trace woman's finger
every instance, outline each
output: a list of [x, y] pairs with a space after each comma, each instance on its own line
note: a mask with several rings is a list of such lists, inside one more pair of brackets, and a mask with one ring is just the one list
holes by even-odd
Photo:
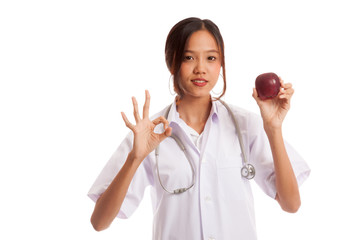
[[149, 114], [150, 100], [150, 95], [148, 90], [146, 90], [145, 93], [145, 103], [143, 109], [143, 118], [149, 118]]
[[160, 135], [160, 141], [162, 141], [166, 138], [170, 136], [171, 136], [172, 130], [172, 129], [173, 128], [170, 127], [166, 128], [164, 132]]
[[138, 105], [137, 101], [135, 97], [132, 97], [133, 107], [134, 105], [134, 110], [133, 114], [134, 112], [134, 117], [137, 124], [141, 119], [140, 118], [140, 116], [138, 110]]
[[286, 89], [292, 88], [292, 84], [290, 83], [283, 83], [282, 86], [285, 90]]
[[121, 114], [126, 126], [130, 129], [133, 130], [134, 126], [134, 125], [130, 123], [130, 122], [127, 118], [124, 112], [121, 112]]
[[294, 89], [293, 89], [291, 84], [287, 86], [289, 88], [284, 88], [280, 89], [280, 95], [287, 95], [292, 96], [294, 93]]
[[284, 80], [282, 80], [279, 76], [280, 82], [280, 87], [286, 89], [293, 87], [292, 86], [292, 84], [290, 83], [285, 83]]
[[171, 136], [172, 130], [171, 126], [170, 128], [169, 126], [169, 122], [162, 116], [159, 117], [152, 121], [153, 123], [153, 124], [157, 125], [161, 123], [165, 126], [164, 127], [165, 131], [161, 134], [158, 135], [160, 142], [164, 140], [166, 138], [170, 136]]
[[167, 129], [168, 125], [169, 127], [169, 122], [164, 118], [166, 117], [161, 116], [152, 121], [154, 125], [159, 125], [157, 124], [163, 123], [164, 127], [164, 129]]
[[291, 89], [283, 90], [282, 90], [280, 95], [279, 96], [280, 99], [286, 99], [289, 103], [291, 99], [293, 94], [294, 94], [294, 89], [290, 88]]

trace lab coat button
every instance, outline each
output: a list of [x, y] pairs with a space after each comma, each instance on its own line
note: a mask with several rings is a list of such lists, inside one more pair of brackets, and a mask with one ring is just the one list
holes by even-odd
[[215, 240], [215, 238], [211, 237], [209, 237], [208, 240]]
[[206, 202], [210, 202], [212, 200], [210, 196], [206, 196], [205, 199]]

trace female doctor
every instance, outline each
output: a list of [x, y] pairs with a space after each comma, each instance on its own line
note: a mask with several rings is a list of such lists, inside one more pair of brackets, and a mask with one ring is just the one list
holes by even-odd
[[[249, 179], [242, 176], [245, 155], [254, 169], [247, 169], [254, 175], [254, 180], [266, 194], [277, 200], [283, 210], [292, 213], [296, 212], [300, 206], [299, 186], [307, 177], [310, 171], [307, 165], [291, 146], [282, 139], [282, 123], [290, 107], [290, 100], [294, 92], [291, 84], [281, 81], [281, 92], [272, 100], [260, 100], [254, 88], [253, 95], [261, 111], [261, 117], [233, 105], [228, 110], [219, 99], [211, 97], [211, 91], [216, 84], [221, 71], [224, 85], [221, 97], [225, 94], [226, 84], [224, 45], [219, 29], [212, 21], [195, 18], [189, 18], [181, 21], [172, 28], [167, 39], [165, 49], [166, 63], [173, 77], [175, 90], [177, 95], [173, 103], [151, 118], [149, 117], [150, 99], [149, 91], [145, 91], [145, 102], [141, 115], [136, 98], [132, 98], [135, 122], [130, 121], [123, 112], [122, 116], [125, 124], [131, 131], [121, 144], [104, 168], [90, 190], [88, 196], [96, 202], [91, 221], [94, 229], [100, 231], [109, 227], [115, 217], [128, 218], [139, 205], [146, 187], [150, 185], [154, 216], [153, 225], [153, 239], [256, 239], [256, 233], [253, 202]], [[238, 134], [240, 132], [243, 146], [239, 145]]]

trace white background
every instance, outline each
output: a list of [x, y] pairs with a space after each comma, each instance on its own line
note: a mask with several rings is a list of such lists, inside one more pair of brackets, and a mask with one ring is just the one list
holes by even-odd
[[292, 82], [295, 90], [291, 109], [284, 124], [284, 136], [304, 157], [312, 169], [311, 175], [301, 188], [302, 206], [297, 214], [283, 213], [277, 203], [254, 187], [258, 233], [260, 239], [359, 239], [359, 165], [359, 68], [360, 64], [359, 7], [355, 1], [318, 1], [314, 0], [292, 1], [185, 1], [19, 1], [13, 0], [0, 3], [0, 235], [1, 239], [47, 238], [52, 239], [151, 239], [152, 225], [152, 212], [148, 189], [139, 208], [129, 220], [116, 219], [110, 228], [100, 233], [93, 230], [89, 220], [95, 204], [85, 195], [96, 177], [128, 131], [121, 118], [120, 111], [124, 111], [131, 117], [131, 96], [135, 96], [143, 103], [145, 88], [152, 94], [150, 114], [154, 114], [173, 101], [168, 86], [170, 74], [165, 66], [164, 45], [168, 32], [173, 25], [186, 17], [194, 16], [212, 19], [221, 29], [225, 43], [228, 89], [224, 100], [258, 113], [257, 106], [251, 95], [256, 75], [265, 72], [274, 71], [287, 82]]

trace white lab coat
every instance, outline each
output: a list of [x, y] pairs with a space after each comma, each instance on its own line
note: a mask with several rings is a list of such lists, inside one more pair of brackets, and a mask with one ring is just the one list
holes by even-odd
[[[173, 102], [168, 119], [173, 132], [182, 142], [185, 146], [195, 169], [195, 185], [186, 192], [176, 195], [165, 192], [159, 183], [156, 169], [154, 152], [150, 153], [139, 167], [133, 179], [118, 215], [121, 218], [128, 218], [135, 211], [143, 197], [144, 191], [147, 186], [151, 186], [151, 195], [154, 215], [153, 224], [153, 239], [182, 239], [243, 239], [250, 240], [257, 239], [253, 198], [249, 180], [242, 178], [240, 171], [242, 164], [241, 151], [234, 124], [229, 113], [219, 101], [214, 101], [212, 107], [211, 112], [201, 137], [201, 146], [196, 146], [184, 121], [180, 119]], [[257, 115], [237, 107], [230, 106], [238, 122], [244, 143], [245, 152], [250, 162], [256, 169], [255, 181], [266, 194], [272, 198], [276, 197], [275, 177], [272, 156], [267, 137], [263, 129], [262, 119]], [[171, 190], [191, 185], [193, 175], [188, 161], [180, 148], [172, 138], [167, 138], [159, 145], [159, 175], [166, 188]], [[91, 188], [88, 195], [92, 200], [96, 201], [109, 185], [124, 163], [129, 152], [132, 148], [133, 134], [129, 133], [104, 168]], [[299, 186], [303, 183], [310, 173], [309, 167], [299, 154], [286, 142], [286, 148], [294, 170]], [[164, 116], [166, 108], [153, 117]]]

